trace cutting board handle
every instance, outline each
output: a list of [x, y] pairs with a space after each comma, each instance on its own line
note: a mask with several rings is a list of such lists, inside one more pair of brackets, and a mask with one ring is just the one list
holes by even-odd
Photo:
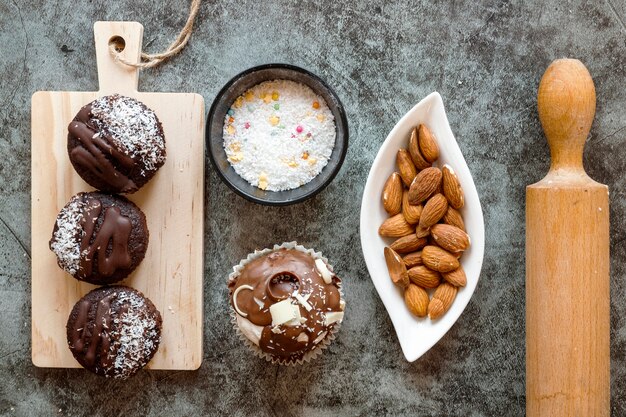
[[121, 57], [131, 62], [139, 62], [141, 52], [143, 33], [143, 26], [137, 22], [111, 22], [99, 21], [94, 24], [94, 33], [99, 84], [99, 94], [126, 93], [138, 92], [138, 69], [124, 64], [116, 60], [110, 52], [111, 43], [123, 49], [120, 53]]
[[595, 113], [596, 103], [595, 87], [590, 74], [582, 62], [575, 59], [560, 59], [555, 61], [548, 67], [541, 80], [538, 91], [538, 111], [540, 120], [551, 150], [551, 172], [560, 170], [579, 171], [584, 172], [582, 161], [585, 142], [590, 130]]

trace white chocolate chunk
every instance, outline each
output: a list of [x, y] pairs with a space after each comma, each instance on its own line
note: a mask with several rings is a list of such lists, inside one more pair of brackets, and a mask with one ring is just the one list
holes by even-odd
[[340, 308], [342, 311], [345, 310], [345, 306], [346, 304], [344, 300], [342, 298], [340, 301]]
[[324, 324], [327, 326], [337, 322], [341, 322], [343, 318], [344, 314], [345, 313], [341, 311], [337, 312], [333, 311], [334, 312], [326, 312], [325, 317]]
[[259, 309], [263, 309], [264, 308], [264, 304], [263, 301], [260, 300], [255, 297], [253, 297], [253, 298], [255, 302], [259, 307]]
[[239, 308], [238, 304], [237, 303], [237, 297], [239, 292], [244, 289], [251, 290], [255, 289], [252, 286], [248, 285], [242, 285], [237, 288], [233, 294], [233, 304], [235, 309], [237, 313], [243, 317], [247, 317], [247, 313], [242, 312]]
[[315, 259], [315, 264], [323, 279], [326, 284], [331, 284], [332, 280], [332, 274], [331, 274], [323, 260], [319, 259]]
[[308, 335], [305, 333], [303, 332], [299, 334], [296, 340], [297, 342], [304, 343], [308, 343], [309, 339]]
[[285, 324], [291, 326], [296, 326], [302, 324], [306, 322], [306, 318], [302, 317], [300, 313], [300, 310], [298, 306], [292, 304], [292, 306], [294, 310], [294, 319]]
[[296, 292], [295, 291], [292, 295], [307, 311], [311, 311], [313, 308], [309, 302], [308, 304], [307, 298], [304, 297], [300, 294]]
[[[299, 311], [296, 306], [292, 305], [289, 299], [284, 300], [270, 306], [269, 308], [272, 319], [272, 326], [275, 326], [283, 324], [295, 319], [296, 319], [296, 311], [297, 311], [299, 316]], [[296, 309], [294, 310], [294, 306]]]

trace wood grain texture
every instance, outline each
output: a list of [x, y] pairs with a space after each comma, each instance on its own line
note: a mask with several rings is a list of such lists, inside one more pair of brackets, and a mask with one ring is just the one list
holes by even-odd
[[114, 36], [122, 36], [127, 43], [123, 53], [127, 59], [139, 57], [143, 27], [135, 22], [97, 22], [94, 27], [100, 87], [99, 92], [36, 92], [32, 98], [32, 345], [32, 361], [39, 367], [79, 367], [67, 346], [65, 324], [70, 311], [77, 300], [95, 287], [76, 280], [57, 267], [55, 256], [48, 247], [56, 216], [73, 194], [93, 190], [74, 171], [67, 154], [67, 126], [81, 107], [98, 97], [115, 92], [138, 99], [154, 110], [162, 123], [166, 140], [167, 161], [152, 180], [138, 192], [127, 196], [139, 206], [146, 215], [150, 239], [145, 259], [131, 276], [122, 282], [141, 291], [155, 303], [163, 318], [162, 341], [159, 350], [147, 368], [189, 370], [198, 368], [202, 360], [204, 171], [204, 100], [199, 94], [147, 93], [137, 91], [137, 70], [114, 62], [108, 51], [108, 40]]
[[610, 416], [610, 297], [609, 274], [609, 209], [608, 188], [588, 177], [582, 166], [582, 152], [595, 114], [595, 91], [592, 79], [583, 64], [575, 60], [557, 60], [548, 68], [540, 84], [538, 95], [539, 116], [551, 149], [552, 161], [550, 173], [538, 183], [527, 187], [526, 202], [526, 370], [527, 416]]

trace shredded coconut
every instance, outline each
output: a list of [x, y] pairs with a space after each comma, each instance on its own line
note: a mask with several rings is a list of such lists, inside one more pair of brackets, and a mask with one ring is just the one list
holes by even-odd
[[112, 139], [122, 152], [134, 159], [138, 159], [144, 164], [146, 171], [154, 171], [165, 159], [165, 142], [158, 119], [153, 111], [135, 99], [115, 94], [100, 98], [92, 102], [91, 112], [94, 117], [94, 122], [100, 130], [110, 134]]
[[127, 305], [127, 310], [121, 316], [114, 319], [111, 337], [115, 341], [111, 346], [111, 353], [115, 355], [113, 363], [113, 378], [127, 378], [148, 363], [156, 344], [160, 343], [160, 337], [154, 315], [146, 307], [144, 299], [134, 292], [121, 292], [116, 301], [122, 305]]
[[54, 233], [50, 245], [51, 250], [56, 254], [60, 266], [69, 273], [73, 275], [80, 269], [80, 260], [81, 256], [80, 249], [81, 242], [84, 231], [81, 222], [83, 218], [86, 203], [82, 198], [80, 194], [74, 196], [60, 212], [56, 220], [57, 229]]
[[317, 176], [327, 164], [335, 144], [336, 132], [334, 117], [324, 99], [307, 86], [290, 80], [275, 80], [261, 83], [253, 87], [234, 101], [226, 116], [223, 130], [224, 146], [229, 161], [237, 173], [251, 184], [265, 190], [278, 191], [296, 188], [307, 183]]

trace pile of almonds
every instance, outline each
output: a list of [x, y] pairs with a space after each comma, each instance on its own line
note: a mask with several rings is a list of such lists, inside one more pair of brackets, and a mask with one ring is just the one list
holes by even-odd
[[[396, 160], [398, 171], [391, 174], [385, 184], [382, 197], [384, 207], [390, 217], [378, 228], [380, 236], [397, 239], [383, 250], [391, 280], [403, 289], [405, 302], [410, 312], [419, 317], [429, 316], [431, 320], [441, 317], [450, 307], [456, 296], [458, 288], [466, 285], [466, 275], [459, 261], [462, 254], [470, 245], [470, 239], [465, 230], [463, 219], [458, 210], [464, 206], [464, 195], [457, 177], [451, 166], [445, 165], [441, 168], [432, 165], [439, 158], [439, 148], [433, 135], [425, 125], [412, 129], [408, 149], [399, 149]], [[433, 290], [430, 297], [428, 290]]]

